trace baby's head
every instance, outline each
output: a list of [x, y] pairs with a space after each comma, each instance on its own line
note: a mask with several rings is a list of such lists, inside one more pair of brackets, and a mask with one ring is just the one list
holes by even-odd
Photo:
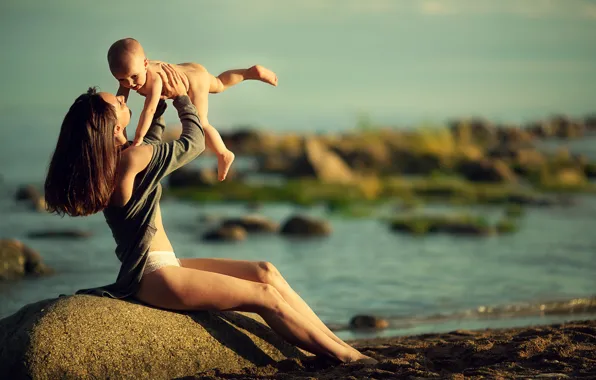
[[107, 56], [110, 70], [113, 75], [120, 83], [124, 87], [136, 90], [144, 86], [146, 79], [147, 66], [148, 62], [141, 44], [136, 40], [132, 38], [126, 38], [117, 41], [111, 45]]

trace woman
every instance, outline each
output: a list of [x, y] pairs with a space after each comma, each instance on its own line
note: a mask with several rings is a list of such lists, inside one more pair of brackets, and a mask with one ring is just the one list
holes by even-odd
[[375, 363], [375, 360], [360, 353], [333, 334], [289, 285], [273, 265], [267, 262], [256, 262], [222, 259], [177, 259], [163, 226], [159, 204], [162, 178], [197, 157], [205, 148], [204, 133], [195, 109], [186, 92], [181, 75], [169, 65], [164, 65], [164, 73], [160, 73], [164, 84], [164, 92], [173, 102], [182, 124], [182, 135], [176, 140], [168, 143], [160, 141], [164, 126], [163, 116], [166, 106], [161, 100], [143, 145], [132, 148], [127, 140], [126, 129], [132, 115], [123, 98], [91, 89], [77, 99], [66, 114], [49, 168], [45, 184], [45, 194], [48, 210], [62, 215], [83, 216], [102, 211], [117, 243], [116, 253], [122, 264], [116, 283], [102, 287], [80, 290], [77, 294], [91, 294], [116, 298], [134, 297], [149, 305], [172, 310], [233, 310], [254, 312], [260, 315], [270, 327], [290, 342], [317, 355], [327, 355], [343, 362]]

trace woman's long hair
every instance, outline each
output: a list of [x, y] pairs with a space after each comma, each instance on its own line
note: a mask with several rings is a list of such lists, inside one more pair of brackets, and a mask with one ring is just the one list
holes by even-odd
[[93, 214], [104, 209], [107, 205], [113, 191], [116, 172], [120, 157], [120, 153], [115, 144], [114, 130], [117, 120], [116, 112], [113, 106], [105, 101], [97, 92], [95, 88], [89, 88], [88, 92], [78, 97], [67, 113], [62, 124], [57, 144], [50, 163], [45, 183], [45, 195], [46, 207], [48, 211], [59, 215], [82, 216]]

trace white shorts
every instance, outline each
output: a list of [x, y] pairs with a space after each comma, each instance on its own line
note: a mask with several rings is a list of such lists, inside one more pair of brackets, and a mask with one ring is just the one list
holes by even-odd
[[177, 259], [174, 252], [166, 251], [153, 251], [148, 253], [148, 257], [146, 265], [143, 274], [144, 275], [148, 274], [152, 272], [165, 266], [176, 266], [180, 267], [181, 263], [179, 259]]

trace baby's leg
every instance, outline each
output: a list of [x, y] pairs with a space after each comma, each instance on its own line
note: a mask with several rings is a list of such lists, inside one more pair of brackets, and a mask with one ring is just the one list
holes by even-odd
[[276, 74], [272, 71], [260, 65], [256, 65], [246, 69], [235, 69], [226, 71], [220, 74], [216, 77], [211, 75], [210, 93], [219, 93], [224, 91], [228, 88], [246, 80], [258, 80], [276, 86], [278, 81]]
[[209, 85], [211, 74], [204, 72], [191, 77], [189, 75], [190, 87], [189, 97], [197, 109], [197, 112], [205, 133], [207, 146], [215, 152], [218, 160], [218, 179], [222, 182], [226, 177], [231, 165], [234, 160], [235, 156], [226, 146], [217, 130], [208, 122], [208, 105]]

